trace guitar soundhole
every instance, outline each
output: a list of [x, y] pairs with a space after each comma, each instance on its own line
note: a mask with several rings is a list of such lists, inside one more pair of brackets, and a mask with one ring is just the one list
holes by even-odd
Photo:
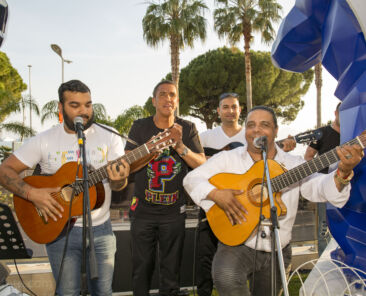
[[61, 197], [64, 201], [69, 202], [70, 202], [72, 194], [72, 187], [70, 186], [66, 186], [61, 189]]
[[[261, 191], [262, 187], [261, 184], [257, 184], [253, 186], [249, 193], [250, 198], [251, 202], [257, 206], [260, 206], [261, 202]], [[268, 191], [266, 187], [263, 187], [263, 205], [265, 204], [268, 199]]]

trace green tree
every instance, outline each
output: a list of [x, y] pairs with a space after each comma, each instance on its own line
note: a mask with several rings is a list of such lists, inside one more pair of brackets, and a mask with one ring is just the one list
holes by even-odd
[[1, 147], [0, 145], [0, 162], [3, 162], [12, 152], [12, 148], [11, 148], [7, 146], [2, 145]]
[[253, 33], [257, 32], [261, 34], [262, 41], [268, 44], [273, 40], [275, 33], [272, 24], [277, 23], [281, 18], [279, 13], [282, 8], [277, 2], [276, 0], [215, 0], [219, 7], [214, 12], [214, 27], [220, 37], [226, 37], [231, 44], [234, 45], [240, 41], [243, 36], [244, 40], [244, 46], [245, 70], [247, 109], [249, 111], [252, 107], [252, 87], [251, 74], [252, 68], [250, 54], [250, 45], [253, 39]]
[[57, 100], [52, 100], [48, 102], [42, 107], [41, 114], [41, 122], [43, 125], [45, 121], [48, 120], [59, 120], [59, 116], [58, 105], [59, 101]]
[[18, 103], [21, 99], [21, 94], [27, 87], [20, 76], [15, 68], [13, 68], [8, 58], [4, 52], [0, 52], [0, 123], [4, 121], [8, 115], [9, 115], [13, 112], [14, 104], [12, 103]]
[[[46, 120], [59, 120], [59, 111], [58, 107], [59, 101], [57, 100], [52, 100], [48, 102], [42, 107], [41, 116], [41, 122], [43, 125]], [[103, 123], [108, 120], [106, 109], [104, 105], [100, 103], [94, 103], [93, 105], [94, 117], [95, 121]]]
[[[240, 103], [243, 109], [241, 121], [243, 119], [247, 109], [245, 97], [245, 83], [242, 78], [245, 70], [244, 65], [243, 53], [235, 48], [229, 49], [225, 47], [210, 51], [199, 56], [190, 62], [186, 67], [181, 70], [180, 83], [181, 114], [198, 118], [206, 123], [207, 128], [212, 128], [213, 124], [219, 122], [216, 110], [218, 106], [219, 99], [219, 95], [225, 92], [237, 92], [240, 96]], [[269, 52], [259, 52], [251, 51], [253, 95], [255, 105], [266, 105], [273, 108], [278, 116], [285, 121], [290, 121], [294, 120], [304, 103], [301, 98], [307, 91], [313, 79], [314, 74], [312, 69], [303, 73], [296, 73], [283, 71], [273, 66]]]
[[205, 41], [206, 35], [206, 21], [202, 14], [207, 8], [204, 2], [199, 0], [165, 0], [158, 3], [150, 2], [142, 22], [143, 28], [143, 35], [148, 45], [155, 47], [166, 39], [169, 40], [170, 46], [172, 79], [179, 87], [179, 80], [180, 50], [186, 46], [193, 47], [194, 40], [198, 38]]
[[30, 137], [35, 135], [36, 131], [30, 127], [27, 127], [25, 122], [26, 118], [25, 113], [26, 109], [30, 109], [39, 116], [39, 108], [37, 103], [34, 99], [30, 100], [29, 97], [21, 97], [19, 103], [13, 100], [9, 101], [7, 104], [2, 106], [2, 110], [7, 114], [22, 113], [22, 122], [13, 121], [5, 123], [4, 122], [0, 123], [0, 129], [9, 132], [19, 135], [22, 142], [25, 137]]
[[145, 108], [137, 105], [134, 105], [128, 109], [118, 116], [114, 122], [113, 126], [122, 134], [126, 136], [127, 136], [128, 133], [134, 121], [138, 119], [146, 117], [151, 115]]

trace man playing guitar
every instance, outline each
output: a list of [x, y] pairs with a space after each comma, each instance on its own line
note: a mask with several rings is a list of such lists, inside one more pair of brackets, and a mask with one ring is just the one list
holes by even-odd
[[[64, 123], [45, 131], [30, 139], [2, 163], [0, 167], [0, 184], [20, 197], [34, 204], [45, 221], [50, 223], [59, 219], [68, 214], [54, 196], [61, 188], [45, 188], [32, 187], [21, 179], [19, 174], [25, 170], [33, 167], [39, 163], [41, 167], [42, 174], [54, 174], [60, 167], [69, 162], [79, 160], [80, 151], [74, 125], [74, 117], [82, 117], [86, 141], [86, 153], [89, 164], [96, 168], [107, 164], [123, 154], [123, 146], [121, 138], [98, 126], [93, 123], [93, 110], [90, 91], [85, 84], [77, 80], [72, 80], [62, 84], [59, 89], [59, 106], [64, 118]], [[107, 166], [108, 180], [103, 180], [105, 199], [101, 207], [91, 213], [98, 272], [98, 278], [92, 281], [88, 276], [88, 287], [91, 295], [112, 295], [112, 284], [116, 246], [116, 240], [112, 230], [109, 212], [111, 197], [111, 189], [118, 191], [126, 186], [129, 173], [129, 164], [123, 159], [122, 162]], [[80, 276], [82, 253], [82, 234], [81, 219], [78, 219], [69, 234], [69, 244], [64, 263], [64, 267], [60, 282], [56, 291], [58, 295], [78, 295], [80, 291]], [[48, 243], [46, 247], [54, 278], [58, 279], [65, 240], [65, 236], [60, 236], [55, 241]]]
[[[245, 124], [245, 137], [248, 145], [233, 150], [220, 153], [211, 158], [205, 163], [189, 173], [185, 178], [183, 183], [185, 188], [195, 203], [210, 213], [214, 206], [224, 212], [227, 223], [234, 229], [251, 219], [251, 215], [239, 200], [240, 196], [244, 195], [247, 188], [219, 189], [210, 183], [210, 179], [221, 173], [230, 173], [230, 175], [247, 174], [262, 158], [261, 150], [254, 145], [254, 139], [265, 135], [268, 140], [268, 158], [277, 162], [280, 167], [291, 169], [304, 162], [301, 157], [288, 154], [276, 147], [274, 140], [278, 133], [277, 119], [272, 109], [264, 106], [258, 106], [249, 111]], [[213, 261], [212, 272], [215, 285], [220, 295], [250, 295], [247, 283], [249, 279], [253, 295], [271, 295], [269, 262], [271, 255], [271, 241], [269, 233], [269, 226], [263, 225], [253, 231], [246, 241], [230, 245], [219, 242], [217, 251]], [[352, 176], [353, 169], [360, 161], [363, 156], [363, 149], [358, 145], [347, 145], [337, 149], [336, 154], [340, 160], [337, 171], [326, 175], [315, 174], [282, 190], [282, 200], [287, 209], [287, 214], [279, 223], [285, 266], [291, 262], [291, 249], [290, 244], [292, 227], [295, 219], [300, 192], [306, 198], [313, 201], [328, 201], [336, 206], [341, 207], [346, 203], [349, 197], [350, 187], [349, 183]], [[277, 289], [281, 289], [281, 278], [277, 270]], [[257, 249], [256, 262], [254, 267], [254, 255]], [[258, 175], [263, 176], [263, 169]], [[255, 280], [250, 276], [255, 274]]]
[[[201, 133], [200, 136], [201, 143], [205, 150], [206, 158], [213, 156], [210, 151], [220, 150], [224, 147], [228, 150], [236, 148], [240, 145], [246, 145], [245, 132], [245, 128], [239, 124], [239, 119], [241, 112], [241, 108], [239, 102], [239, 95], [236, 93], [224, 93], [219, 96], [219, 107], [216, 109], [221, 120], [221, 125], [213, 129], [210, 129]], [[212, 232], [206, 218], [205, 212], [201, 208], [199, 214], [198, 236], [197, 259], [199, 264], [197, 266], [197, 291], [199, 296], [211, 296], [213, 284], [211, 273], [212, 260], [217, 249], [217, 244], [218, 240]], [[282, 141], [284, 151], [290, 151], [294, 149], [296, 145], [295, 139], [290, 137]]]

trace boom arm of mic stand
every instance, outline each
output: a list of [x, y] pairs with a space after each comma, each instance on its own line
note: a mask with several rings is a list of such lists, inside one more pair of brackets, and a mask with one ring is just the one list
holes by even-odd
[[[272, 191], [271, 182], [268, 165], [266, 149], [262, 149], [262, 153], [264, 164], [264, 170], [265, 168], [267, 186], [270, 203], [271, 211], [270, 210], [271, 216], [271, 220], [272, 224], [271, 231], [272, 231], [271, 240], [275, 239], [276, 247], [277, 247], [278, 259], [279, 266], [284, 294], [285, 296], [289, 296], [288, 288], [287, 286], [285, 270], [283, 257], [281, 244], [280, 239], [277, 214], [277, 209], [274, 203], [273, 193]], [[272, 248], [271, 250], [272, 254], [272, 272], [271, 277], [272, 281], [272, 285], [275, 283], [275, 275], [276, 269], [273, 267], [275, 263], [275, 256], [274, 243], [271, 244]], [[275, 295], [276, 291], [272, 286], [272, 295]]]

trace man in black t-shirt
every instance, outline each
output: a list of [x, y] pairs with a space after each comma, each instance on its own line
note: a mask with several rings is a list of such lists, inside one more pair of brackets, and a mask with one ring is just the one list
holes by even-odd
[[[322, 133], [322, 137], [317, 141], [312, 143], [308, 146], [304, 156], [305, 160], [309, 160], [313, 159], [316, 155], [320, 155], [340, 145], [340, 131], [339, 110], [341, 103], [339, 103], [336, 108], [335, 113], [335, 120], [330, 124], [319, 129]], [[327, 234], [326, 207], [326, 203], [317, 203], [318, 211], [318, 251], [319, 257], [324, 250], [327, 244]], [[319, 172], [327, 174], [329, 169], [328, 167]]]
[[[175, 110], [179, 102], [176, 85], [170, 81], [162, 81], [154, 88], [152, 102], [156, 110], [155, 116], [137, 120], [133, 124], [128, 136], [139, 145], [146, 143], [151, 137], [167, 128], [174, 126], [179, 132], [180, 138], [174, 147], [163, 151], [159, 156], [138, 170], [135, 174], [135, 190], [130, 209], [131, 225], [131, 234], [133, 269], [133, 292], [135, 296], [148, 296], [155, 263], [156, 247], [158, 243], [159, 259], [159, 295], [177, 295], [179, 291], [179, 274], [183, 248], [185, 225], [185, 199], [182, 181], [188, 171], [188, 167], [195, 168], [204, 162], [205, 158], [195, 125], [174, 115]], [[137, 147], [133, 144], [128, 143], [125, 148], [126, 152]]]

